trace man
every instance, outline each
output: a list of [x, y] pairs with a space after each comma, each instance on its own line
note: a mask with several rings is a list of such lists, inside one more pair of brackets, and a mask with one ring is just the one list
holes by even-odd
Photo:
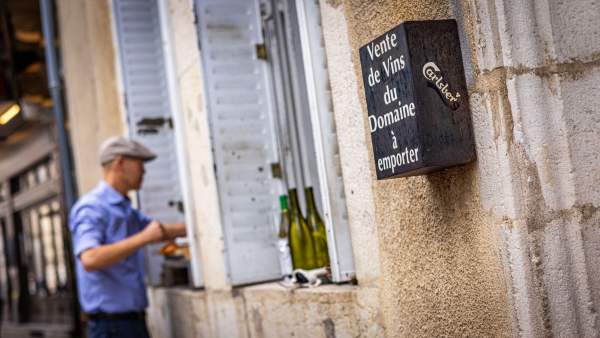
[[83, 196], [73, 207], [70, 214], [70, 223], [77, 269], [78, 290], [81, 307], [89, 319], [88, 326], [88, 338], [102, 337], [147, 338], [149, 335], [146, 327], [144, 310], [148, 305], [144, 280], [144, 267], [143, 246], [180, 236], [185, 235], [185, 224], [162, 224], [156, 220], [152, 220], [131, 206], [131, 202], [127, 196], [128, 192], [140, 189], [144, 173], [144, 162], [153, 160], [157, 156], [140, 143], [121, 137], [113, 137], [103, 143], [100, 150], [100, 162], [103, 168], [103, 178], [94, 190]]

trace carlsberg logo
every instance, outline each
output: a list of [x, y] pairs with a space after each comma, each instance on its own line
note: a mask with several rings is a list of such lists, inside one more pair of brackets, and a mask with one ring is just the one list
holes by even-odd
[[435, 87], [440, 95], [447, 105], [451, 107], [454, 110], [458, 108], [459, 104], [458, 99], [460, 95], [457, 91], [454, 95], [449, 88], [449, 84], [444, 79], [438, 66], [433, 62], [427, 62], [423, 67], [422, 71], [425, 78], [429, 83]]

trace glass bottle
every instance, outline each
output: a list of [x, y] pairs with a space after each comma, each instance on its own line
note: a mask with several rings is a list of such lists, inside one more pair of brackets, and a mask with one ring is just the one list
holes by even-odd
[[293, 267], [288, 237], [290, 228], [290, 215], [288, 207], [287, 196], [282, 194], [279, 199], [281, 212], [280, 215], [280, 221], [279, 225], [277, 245], [279, 254], [279, 259], [282, 272], [283, 276], [288, 276], [292, 274], [292, 269]]
[[312, 234], [312, 230], [305, 221], [298, 206], [297, 189], [289, 189], [290, 207], [290, 220], [289, 243], [294, 269], [312, 269], [316, 268], [316, 262], [314, 240]]
[[305, 188], [305, 193], [307, 209], [307, 222], [312, 231], [315, 244], [316, 260], [317, 267], [329, 266], [330, 262], [327, 244], [327, 238], [325, 226], [315, 204], [313, 188], [311, 187]]

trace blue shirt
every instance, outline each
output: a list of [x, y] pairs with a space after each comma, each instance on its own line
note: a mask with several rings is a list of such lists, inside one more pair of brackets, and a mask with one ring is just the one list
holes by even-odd
[[130, 200], [109, 186], [105, 181], [101, 181], [94, 190], [83, 196], [72, 208], [70, 214], [70, 228], [72, 235], [78, 284], [78, 291], [81, 307], [86, 313], [105, 312], [110, 313], [136, 311], [144, 310], [148, 304], [144, 279], [144, 256], [142, 248], [128, 257], [116, 264], [101, 270], [90, 272], [85, 271], [80, 260], [80, 254], [86, 250], [95, 247], [120, 241], [142, 230], [152, 220], [140, 212], [132, 208]]

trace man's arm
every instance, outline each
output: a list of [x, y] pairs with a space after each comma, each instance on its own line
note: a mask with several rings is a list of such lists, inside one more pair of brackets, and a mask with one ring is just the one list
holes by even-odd
[[172, 224], [163, 224], [163, 225], [165, 232], [165, 240], [169, 240], [173, 239], [177, 237], [181, 237], [186, 235], [186, 225], [183, 223], [176, 223]]
[[80, 259], [85, 270], [89, 272], [103, 269], [112, 266], [132, 254], [137, 250], [147, 244], [158, 242], [163, 240], [163, 234], [159, 222], [153, 221], [140, 232], [116, 243], [106, 244], [91, 248], [84, 251], [80, 254]]

